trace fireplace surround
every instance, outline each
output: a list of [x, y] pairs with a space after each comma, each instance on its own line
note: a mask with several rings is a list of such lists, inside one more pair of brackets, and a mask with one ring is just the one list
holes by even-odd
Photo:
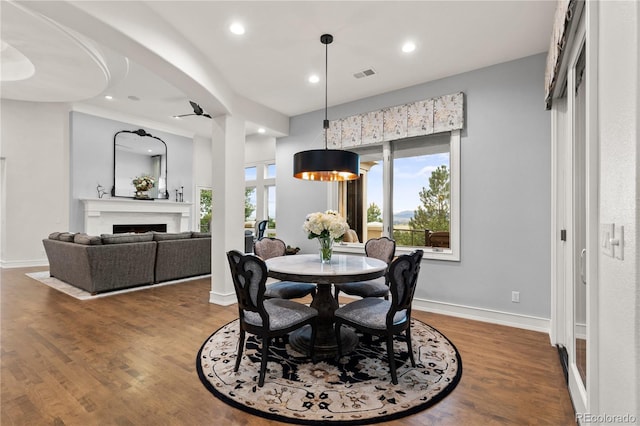
[[191, 230], [191, 224], [192, 204], [157, 200], [151, 201], [144, 201], [129, 199], [108, 198], [110, 199], [83, 199], [84, 211], [84, 232], [90, 235], [96, 235], [114, 233], [114, 225], [121, 226], [126, 225], [132, 227], [151, 224], [159, 224], [166, 225], [166, 232], [183, 232]]

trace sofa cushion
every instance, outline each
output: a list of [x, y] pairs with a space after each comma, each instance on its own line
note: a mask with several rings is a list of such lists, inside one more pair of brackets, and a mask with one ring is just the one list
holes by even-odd
[[102, 244], [116, 244], [127, 243], [144, 242], [148, 242], [153, 241], [153, 233], [149, 232], [144, 233], [131, 233], [109, 234], [101, 234]]
[[191, 232], [189, 231], [190, 232], [171, 233], [157, 232], [153, 232], [153, 240], [156, 241], [177, 240], [180, 239], [187, 239], [191, 238]]
[[211, 238], [211, 233], [209, 232], [193, 232], [191, 233], [193, 238]]
[[62, 232], [64, 233], [60, 233], [58, 239], [61, 241], [69, 242], [73, 242], [74, 240], [75, 233], [67, 232]]
[[85, 233], [79, 233], [74, 235], [74, 243], [78, 244], [89, 245], [101, 245], [102, 241], [101, 237], [97, 236], [92, 236]]
[[50, 234], [49, 234], [48, 238], [54, 240], [59, 240], [59, 235], [60, 237], [61, 232], [54, 232]]

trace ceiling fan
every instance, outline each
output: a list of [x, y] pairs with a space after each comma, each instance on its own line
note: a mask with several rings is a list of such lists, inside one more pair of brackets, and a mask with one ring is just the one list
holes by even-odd
[[212, 118], [209, 114], [205, 113], [203, 109], [196, 103], [192, 101], [188, 101], [193, 109], [194, 112], [190, 114], [177, 115], [175, 116], [176, 118], [188, 116], [203, 116], [211, 119]]

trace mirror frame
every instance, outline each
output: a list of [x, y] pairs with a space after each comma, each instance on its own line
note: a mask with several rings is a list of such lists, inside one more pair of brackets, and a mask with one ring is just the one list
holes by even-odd
[[168, 181], [168, 149], [167, 145], [161, 138], [154, 136], [143, 129], [139, 129], [134, 131], [128, 130], [122, 130], [115, 133], [113, 139], [113, 184], [111, 192], [111, 197], [130, 198], [136, 198], [134, 197], [128, 197], [120, 195], [119, 196], [115, 195], [116, 189], [116, 144], [117, 136], [122, 133], [129, 133], [136, 134], [142, 137], [150, 137], [162, 142], [165, 148], [165, 167], [164, 171], [165, 183], [164, 199], [169, 200]]

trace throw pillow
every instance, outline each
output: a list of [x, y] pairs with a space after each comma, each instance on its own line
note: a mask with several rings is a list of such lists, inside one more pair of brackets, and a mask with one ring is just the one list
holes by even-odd
[[153, 241], [153, 232], [147, 232], [145, 233], [139, 233], [141, 234], [133, 233], [109, 234], [101, 234], [102, 244], [118, 244], [127, 243], [148, 242]]
[[59, 235], [60, 237], [61, 232], [54, 232], [50, 234], [49, 234], [48, 238], [54, 240], [59, 240]]
[[74, 240], [75, 233], [67, 232], [63, 232], [62, 234], [61, 232], [58, 239], [61, 241], [69, 242], [73, 242]]
[[153, 236], [154, 241], [179, 240], [177, 239], [187, 239], [191, 238], [191, 232], [171, 233], [155, 232], [154, 231]]
[[192, 232], [191, 234], [193, 238], [211, 238], [211, 233], [197, 232]]
[[74, 235], [74, 241], [76, 244], [89, 245], [101, 245], [102, 241], [101, 237], [97, 236], [91, 236], [85, 233], [79, 233]]

